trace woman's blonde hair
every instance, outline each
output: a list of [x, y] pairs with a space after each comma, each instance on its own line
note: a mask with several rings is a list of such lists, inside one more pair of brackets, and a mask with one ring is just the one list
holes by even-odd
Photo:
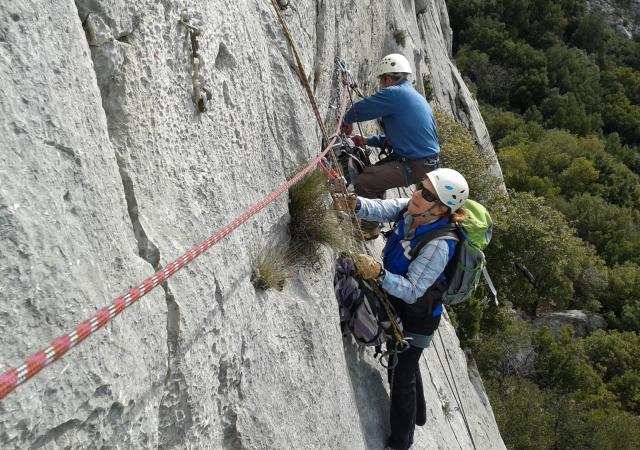
[[457, 211], [451, 214], [451, 219], [450, 219], [452, 223], [459, 223], [464, 221], [467, 217], [467, 213], [465, 209], [460, 207]]

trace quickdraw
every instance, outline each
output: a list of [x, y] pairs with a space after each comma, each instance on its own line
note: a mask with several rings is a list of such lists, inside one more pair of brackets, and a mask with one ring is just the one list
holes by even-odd
[[341, 74], [344, 85], [345, 84], [359, 96], [359, 97], [364, 98], [364, 97], [359, 88], [355, 79], [352, 75], [348, 69], [346, 62], [338, 57], [336, 57], [335, 60], [338, 70]]
[[188, 16], [184, 13], [179, 21], [188, 31], [191, 44], [192, 54], [191, 52], [192, 69], [193, 100], [197, 107], [200, 113], [207, 111], [207, 102], [212, 99], [212, 93], [205, 87], [201, 83], [199, 74], [200, 66], [199, 45], [198, 38], [202, 33], [200, 29], [190, 24]]

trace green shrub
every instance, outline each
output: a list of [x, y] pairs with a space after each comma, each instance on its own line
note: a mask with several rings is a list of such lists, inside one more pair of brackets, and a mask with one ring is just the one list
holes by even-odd
[[425, 99], [430, 102], [433, 101], [434, 97], [434, 92], [431, 80], [431, 77], [427, 74], [423, 74], [422, 79]]
[[436, 108], [434, 113], [438, 129], [441, 151], [441, 161], [444, 166], [458, 171], [465, 177], [469, 184], [469, 190], [471, 198], [485, 203], [499, 191], [500, 180], [490, 173], [490, 160], [482, 154], [469, 130], [463, 125], [458, 123], [444, 111]]
[[[532, 316], [536, 315], [538, 306], [543, 304], [561, 309], [571, 307], [588, 308], [597, 308], [592, 296], [600, 294], [596, 289], [599, 284], [591, 282], [593, 275], [586, 276], [587, 272], [595, 271], [601, 279], [606, 279], [603, 261], [598, 257], [593, 248], [578, 238], [561, 213], [545, 204], [544, 200], [527, 193], [511, 192], [509, 196], [505, 195], [496, 199], [496, 207], [491, 208], [494, 225], [494, 235], [491, 244], [486, 251], [489, 269], [501, 297], [512, 302]], [[516, 269], [518, 264], [528, 269], [534, 278], [533, 282]]]
[[402, 47], [405, 47], [407, 34], [406, 34], [405, 30], [403, 30], [399, 29], [394, 32], [393, 35], [395, 42]]

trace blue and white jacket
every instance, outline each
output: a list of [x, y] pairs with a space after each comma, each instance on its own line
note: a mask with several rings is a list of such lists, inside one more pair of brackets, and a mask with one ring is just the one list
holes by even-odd
[[362, 122], [382, 117], [384, 122], [385, 135], [372, 136], [367, 139], [367, 144], [371, 146], [382, 147], [385, 140], [391, 145], [398, 156], [411, 160], [422, 159], [438, 159], [440, 151], [437, 130], [431, 107], [424, 97], [415, 90], [410, 81], [404, 80], [396, 85], [385, 88], [370, 96], [354, 104], [352, 108], [347, 112], [344, 119], [345, 123]]
[[[432, 335], [439, 322], [442, 309], [439, 293], [429, 289], [438, 281], [442, 281], [445, 268], [454, 255], [456, 242], [452, 240], [438, 239], [424, 245], [417, 256], [411, 262], [411, 250], [415, 247], [419, 237], [436, 228], [449, 224], [448, 218], [434, 221], [411, 229], [413, 217], [406, 212], [397, 225], [395, 230], [388, 238], [383, 253], [383, 266], [385, 270], [382, 282], [382, 288], [396, 300], [394, 304], [406, 330], [411, 334], [428, 336]], [[383, 200], [358, 197], [360, 207], [356, 213], [358, 217], [366, 220], [382, 222], [391, 222], [397, 219], [401, 211], [405, 209], [410, 199], [395, 199]]]

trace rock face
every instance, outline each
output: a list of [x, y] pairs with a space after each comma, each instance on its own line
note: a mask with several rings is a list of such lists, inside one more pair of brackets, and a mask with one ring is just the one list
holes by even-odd
[[609, 23], [617, 32], [630, 39], [640, 35], [640, 0], [587, 0], [587, 6], [588, 10], [602, 12], [607, 18]]
[[580, 337], [586, 336], [599, 329], [607, 329], [607, 323], [603, 316], [579, 310], [568, 310], [566, 311], [547, 313], [542, 315], [533, 321], [534, 326], [547, 326], [557, 332], [564, 326], [570, 326], [573, 330], [575, 336]]
[[[74, 326], [263, 198], [318, 152], [319, 130], [293, 66], [292, 56], [268, 1], [37, 0], [7, 0], [0, 5], [0, 330], [0, 369], [2, 373]], [[256, 291], [250, 281], [254, 257], [269, 244], [286, 239], [288, 216], [286, 194], [92, 337], [0, 402], [0, 448], [215, 448], [236, 449], [315, 448], [382, 449], [387, 428], [388, 393], [384, 373], [371, 357], [341, 339], [332, 287], [332, 254], [326, 249], [316, 264], [304, 267], [283, 291]], [[484, 153], [496, 160], [478, 108], [449, 58], [450, 34], [444, 1], [294, 1], [284, 11], [326, 120], [333, 127], [339, 86], [332, 62], [337, 55], [349, 62], [364, 91], [375, 88], [374, 65], [381, 56], [392, 51], [404, 52], [415, 65], [419, 91], [425, 74], [430, 77], [435, 102], [471, 127]], [[467, 365], [452, 327], [444, 320], [435, 346], [425, 352], [422, 370], [430, 411], [428, 424], [417, 431], [415, 449], [504, 448], [480, 379]], [[191, 44], [181, 16], [199, 28], [200, 83], [212, 94], [206, 112], [199, 113], [193, 101]], [[405, 48], [400, 47], [392, 35], [400, 29], [406, 32]]]

